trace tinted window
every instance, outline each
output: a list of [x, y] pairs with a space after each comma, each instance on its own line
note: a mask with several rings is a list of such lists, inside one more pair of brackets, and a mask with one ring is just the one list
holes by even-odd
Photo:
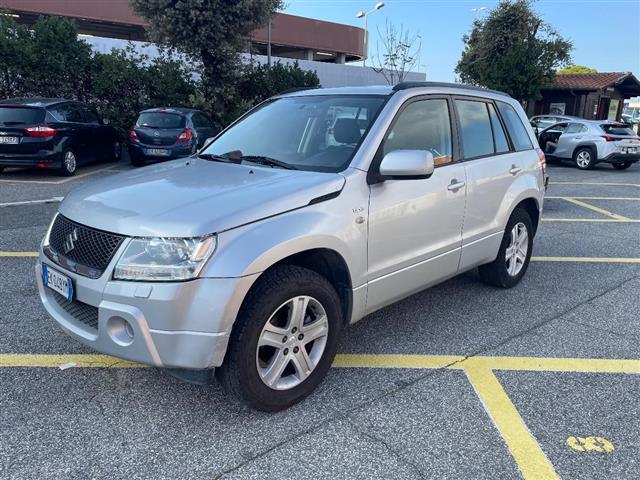
[[456, 106], [460, 122], [464, 155], [467, 159], [494, 153], [493, 136], [491, 124], [486, 103], [477, 101], [456, 100]]
[[186, 119], [181, 115], [172, 113], [158, 112], [144, 112], [146, 113], [141, 113], [136, 122], [136, 126], [143, 127], [170, 129], [184, 128], [186, 124]]
[[64, 104], [50, 109], [50, 112], [54, 117], [58, 121], [66, 122], [83, 123], [84, 119], [79, 106], [72, 104]]
[[452, 162], [452, 147], [451, 126], [447, 101], [443, 99], [433, 99], [417, 101], [410, 104], [401, 112], [388, 135], [383, 148], [384, 154], [400, 149], [408, 149], [427, 150], [433, 154], [435, 166]]
[[510, 150], [506, 135], [500, 121], [494, 106], [492, 104], [488, 104], [489, 111], [491, 123], [493, 130], [494, 139], [495, 145], [495, 151], [498, 153], [502, 153], [507, 152]]
[[497, 102], [498, 108], [504, 120], [516, 152], [533, 148], [532, 144], [526, 129], [516, 111], [512, 106], [502, 102]]
[[10, 107], [0, 107], [0, 124], [7, 126], [16, 125], [27, 125], [41, 123], [44, 121], [45, 113], [44, 109], [32, 108]]
[[568, 134], [585, 132], [587, 129], [584, 125], [576, 123], [570, 123], [566, 129], [564, 133]]
[[635, 135], [632, 129], [626, 127], [626, 126], [619, 124], [604, 124], [600, 126], [607, 134], [616, 135], [627, 136], [631, 136]]
[[91, 124], [100, 125], [101, 123], [99, 118], [97, 114], [92, 108], [88, 107], [84, 106], [86, 107], [82, 107], [83, 115], [84, 113], [85, 122]]

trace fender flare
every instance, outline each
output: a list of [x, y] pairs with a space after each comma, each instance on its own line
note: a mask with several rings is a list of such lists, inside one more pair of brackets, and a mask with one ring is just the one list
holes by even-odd
[[595, 157], [594, 162], [598, 162], [598, 152], [597, 145], [593, 142], [580, 142], [573, 150], [571, 159], [574, 159], [576, 152], [578, 149], [586, 147], [591, 149], [594, 154]]

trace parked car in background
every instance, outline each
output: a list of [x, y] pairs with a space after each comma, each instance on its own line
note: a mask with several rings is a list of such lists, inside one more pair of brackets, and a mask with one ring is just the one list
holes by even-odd
[[598, 163], [604, 162], [609, 163], [615, 168], [621, 170], [629, 168], [632, 164], [640, 160], [640, 138], [625, 124], [610, 121], [574, 119], [553, 125], [541, 131], [538, 139], [540, 145], [548, 159], [565, 160], [573, 161], [576, 166], [581, 169], [589, 169]]
[[226, 389], [255, 408], [272, 411], [288, 407], [311, 393], [329, 370], [344, 328], [378, 309], [477, 266], [482, 280], [501, 289], [516, 286], [527, 272], [545, 193], [545, 159], [519, 102], [505, 94], [454, 84], [418, 82], [390, 86], [307, 90], [281, 95], [262, 103], [216, 137], [193, 157], [147, 167], [144, 176], [130, 171], [91, 183], [66, 195], [42, 243], [36, 270], [39, 295], [47, 311], [69, 335], [100, 352], [161, 367], [171, 367], [210, 372], [213, 367]]
[[14, 98], [0, 101], [0, 172], [6, 167], [34, 167], [46, 169], [59, 169], [63, 175], [74, 175], [78, 167], [87, 163], [103, 160], [119, 161], [121, 154], [121, 141], [115, 129], [107, 125], [95, 108], [88, 104], [71, 100], [43, 98]]
[[168, 160], [188, 156], [196, 152], [214, 133], [214, 126], [212, 121], [206, 113], [198, 110], [182, 108], [169, 108], [161, 107], [141, 111], [134, 127], [129, 130], [129, 144], [128, 149], [131, 162], [134, 166], [142, 166], [148, 161]]

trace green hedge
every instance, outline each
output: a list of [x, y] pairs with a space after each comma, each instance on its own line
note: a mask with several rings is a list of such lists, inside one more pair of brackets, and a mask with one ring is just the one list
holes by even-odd
[[[204, 99], [197, 69], [194, 62], [176, 60], [185, 57], [165, 51], [153, 59], [136, 51], [131, 45], [125, 49], [115, 49], [107, 54], [94, 52], [87, 43], [78, 38], [77, 26], [71, 20], [55, 17], [41, 17], [30, 30], [7, 16], [0, 16], [0, 98], [43, 96], [76, 99], [94, 104], [111, 123], [123, 133], [131, 126], [140, 110], [158, 106], [177, 106], [207, 109], [208, 102]], [[244, 64], [234, 76], [235, 84], [230, 86], [231, 97], [227, 112], [218, 112], [222, 121], [218, 128], [223, 127], [247, 109], [266, 98], [289, 88], [320, 86], [316, 73], [302, 70], [298, 65], [284, 65], [277, 63], [271, 67], [252, 63]]]

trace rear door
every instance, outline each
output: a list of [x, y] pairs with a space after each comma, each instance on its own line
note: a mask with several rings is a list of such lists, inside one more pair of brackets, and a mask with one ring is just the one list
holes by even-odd
[[66, 103], [50, 108], [49, 111], [56, 121], [57, 128], [68, 137], [67, 143], [65, 146], [73, 149], [79, 164], [87, 163], [96, 159], [96, 152], [93, 143], [93, 130], [86, 122], [80, 105], [76, 103]]
[[111, 129], [103, 124], [95, 108], [88, 105], [82, 104], [80, 107], [82, 111], [85, 123], [91, 134], [91, 143], [95, 153], [95, 158], [98, 160], [104, 160], [108, 158], [112, 152], [114, 138], [112, 138]]
[[569, 122], [557, 141], [557, 146], [553, 153], [556, 156], [563, 158], [572, 158], [575, 149], [587, 133], [588, 129], [585, 125], [575, 122]]
[[460, 269], [464, 270], [479, 264], [494, 260], [502, 239], [507, 209], [511, 207], [508, 196], [512, 186], [526, 172], [537, 165], [538, 158], [531, 141], [521, 119], [513, 107], [506, 103], [471, 97], [456, 97], [455, 102], [467, 181], [467, 200], [463, 231], [462, 250]]

